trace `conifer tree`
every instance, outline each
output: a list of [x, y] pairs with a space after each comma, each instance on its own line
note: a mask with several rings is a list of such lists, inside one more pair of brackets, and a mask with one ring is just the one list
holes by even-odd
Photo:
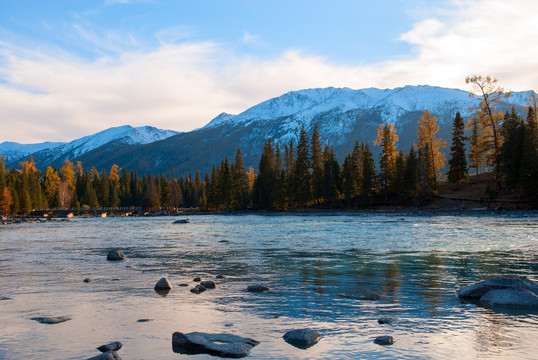
[[311, 156], [312, 178], [312, 199], [318, 204], [322, 196], [324, 179], [323, 162], [324, 158], [319, 137], [318, 126], [319, 125], [315, 124], [311, 141]]
[[405, 204], [409, 204], [412, 199], [416, 198], [417, 194], [418, 180], [418, 161], [416, 152], [413, 145], [406, 157], [405, 162], [405, 169], [403, 183], [404, 193], [402, 197]]
[[259, 171], [254, 184], [254, 191], [253, 202], [254, 206], [260, 209], [269, 210], [274, 209], [274, 204], [276, 200], [274, 196], [276, 188], [277, 175], [275, 169], [275, 156], [273, 144], [271, 139], [269, 139], [265, 142], [259, 165]]
[[375, 193], [375, 181], [376, 177], [375, 164], [373, 157], [369, 147], [367, 144], [361, 144], [362, 164], [362, 176], [361, 181], [360, 194], [361, 204], [365, 206], [371, 205], [373, 201]]
[[476, 173], [477, 179], [479, 179], [479, 169], [483, 167], [484, 163], [484, 153], [483, 138], [481, 129], [477, 117], [471, 116], [467, 125], [470, 130], [470, 135], [468, 139], [470, 144], [469, 159], [469, 167], [475, 169]]
[[525, 125], [523, 121], [512, 106], [511, 112], [505, 114], [504, 120], [501, 127], [501, 131], [504, 141], [501, 147], [500, 160], [501, 172], [506, 185], [517, 192], [519, 198], [521, 194], [522, 164], [525, 130]]
[[297, 147], [297, 157], [295, 163], [294, 175], [295, 185], [295, 201], [298, 207], [305, 207], [311, 198], [311, 178], [310, 171], [311, 165], [309, 155], [309, 148], [306, 130], [303, 126], [300, 133], [299, 141]]
[[378, 128], [377, 138], [374, 142], [374, 145], [381, 146], [380, 167], [380, 175], [381, 185], [383, 189], [384, 197], [386, 202], [388, 201], [389, 193], [394, 190], [395, 177], [396, 171], [396, 157], [397, 159], [396, 143], [399, 139], [395, 128], [391, 123], [385, 124], [381, 123]]
[[348, 208], [352, 207], [352, 200], [356, 193], [356, 181], [354, 167], [354, 162], [352, 154], [348, 154], [345, 158], [341, 168], [342, 184], [342, 192], [346, 206]]
[[231, 205], [232, 209], [237, 210], [246, 209], [248, 205], [249, 201], [249, 181], [244, 162], [242, 153], [240, 149], [238, 149], [235, 156], [234, 161], [231, 168], [232, 176], [231, 193]]
[[431, 115], [427, 108], [421, 117], [418, 124], [419, 128], [417, 132], [417, 138], [418, 144], [417, 148], [423, 150], [427, 148], [428, 152], [423, 155], [429, 157], [427, 162], [430, 166], [427, 170], [429, 181], [431, 182], [431, 186], [434, 191], [438, 188], [438, 181], [441, 175], [442, 170], [447, 162], [444, 155], [441, 151], [441, 149], [447, 146], [446, 141], [435, 136], [439, 130], [439, 126], [437, 124], [437, 118]]
[[323, 188], [323, 196], [327, 204], [332, 207], [339, 199], [340, 185], [340, 168], [333, 148], [325, 144], [325, 148], [323, 156], [324, 181]]
[[523, 192], [525, 197], [534, 208], [538, 207], [538, 125], [536, 99], [534, 92], [533, 92], [530, 100], [525, 128], [522, 163], [522, 172], [521, 170]]
[[464, 122], [459, 112], [458, 111], [453, 121], [452, 142], [450, 149], [449, 169], [447, 175], [448, 181], [451, 183], [458, 183], [464, 181], [468, 175], [467, 162], [466, 157], [464, 140], [465, 142], [464, 129]]

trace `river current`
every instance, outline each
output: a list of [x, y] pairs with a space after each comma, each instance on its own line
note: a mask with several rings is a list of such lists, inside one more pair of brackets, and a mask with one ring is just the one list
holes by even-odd
[[[440, 215], [377, 213], [319, 214], [194, 215], [190, 217], [190, 224], [172, 224], [178, 217], [104, 218], [76, 218], [68, 222], [0, 226], [0, 359], [85, 359], [99, 354], [95, 347], [113, 341], [121, 341], [124, 345], [118, 354], [124, 359], [209, 359], [209, 355], [183, 355], [172, 351], [171, 340], [173, 331], [225, 332], [259, 340], [260, 344], [252, 349], [248, 358], [257, 359], [538, 359], [538, 313], [484, 308], [460, 301], [454, 293], [458, 288], [497, 275], [514, 273], [538, 281], [538, 215], [525, 213]], [[295, 348], [281, 338], [286, 331], [306, 327], [316, 330], [324, 336], [318, 344], [306, 350]], [[381, 299], [373, 301], [340, 296], [365, 287], [381, 294]], [[215, 281], [217, 287], [198, 294], [190, 293], [196, 276]], [[174, 288], [166, 295], [160, 295], [152, 289], [160, 277], [168, 277]], [[42, 324], [31, 319], [40, 316], [69, 316], [72, 320], [54, 325]], [[106, 261], [108, 249], [121, 248], [127, 258], [123, 262]], [[379, 346], [372, 341], [379, 335], [392, 335], [396, 342], [391, 346]], [[252, 284], [265, 284], [270, 290], [263, 293], [248, 293], [246, 287]], [[392, 324], [379, 324], [377, 320], [382, 317], [394, 318]], [[84, 277], [94, 280], [85, 284]]]

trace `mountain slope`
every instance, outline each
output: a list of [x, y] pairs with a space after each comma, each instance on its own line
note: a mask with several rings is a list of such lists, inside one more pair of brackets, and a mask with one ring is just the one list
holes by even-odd
[[[314, 125], [318, 124], [321, 142], [333, 145], [340, 161], [351, 151], [355, 141], [368, 143], [376, 156], [379, 151], [372, 143], [380, 123], [394, 122], [400, 137], [399, 148], [407, 151], [416, 140], [417, 123], [426, 108], [438, 118], [440, 129], [438, 135], [450, 143], [453, 118], [458, 110], [465, 119], [470, 115], [469, 107], [477, 105], [480, 98], [471, 98], [466, 91], [428, 86], [407, 86], [391, 90], [373, 88], [358, 90], [343, 88], [310, 89], [291, 92], [258, 104], [237, 115], [222, 113], [203, 128], [188, 133], [184, 133], [148, 145], [124, 146], [115, 149], [113, 153], [104, 148], [96, 149], [80, 157], [85, 165], [108, 169], [114, 163], [124, 168], [137, 170], [142, 173], [167, 173], [173, 166], [175, 176], [187, 175], [196, 171], [210, 171], [213, 165], [226, 157], [232, 160], [237, 148], [241, 148], [247, 166], [257, 167], [263, 143], [270, 137], [282, 148], [292, 140], [296, 145], [302, 125], [311, 135]], [[509, 110], [512, 105], [522, 113], [529, 92], [516, 93], [504, 103], [499, 106], [499, 110]]]
[[[114, 146], [125, 145], [147, 144], [170, 137], [178, 133], [170, 130], [163, 130], [148, 126], [134, 128], [126, 124], [125, 126], [115, 127], [66, 143], [52, 143], [30, 144], [4, 143], [0, 144], [0, 153], [6, 157], [6, 164], [8, 168], [16, 166], [19, 162], [27, 159], [32, 155], [39, 168], [44, 168], [49, 165], [56, 166], [60, 166], [65, 159], [74, 160], [88, 152], [108, 144], [114, 144]], [[8, 150], [13, 148], [13, 152]], [[10, 155], [4, 155], [5, 152]]]

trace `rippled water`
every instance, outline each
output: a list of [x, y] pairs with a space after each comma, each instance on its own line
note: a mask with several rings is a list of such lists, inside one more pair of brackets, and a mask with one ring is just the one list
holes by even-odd
[[[537, 359], [538, 350], [538, 313], [495, 311], [460, 302], [453, 292], [460, 287], [498, 274], [521, 274], [538, 281], [538, 218], [537, 214], [436, 216], [361, 213], [324, 215], [200, 215], [191, 217], [191, 224], [172, 224], [174, 217], [74, 219], [70, 222], [0, 226], [0, 297], [10, 298], [0, 301], [0, 359], [82, 359], [97, 355], [97, 346], [117, 339], [125, 345], [119, 353], [123, 359], [206, 359], [206, 355], [189, 356], [173, 353], [171, 345], [172, 332], [226, 332], [257, 339], [261, 343], [250, 351], [250, 359]], [[304, 327], [316, 329], [324, 336], [318, 344], [307, 350], [296, 349], [283, 341], [282, 336], [288, 330]], [[359, 288], [368, 288], [382, 294], [381, 300], [371, 301], [340, 297], [336, 294], [352, 292]], [[196, 295], [190, 292], [195, 276], [216, 281], [218, 288]], [[33, 321], [31, 317], [69, 315], [73, 320], [55, 325], [46, 325]], [[167, 276], [174, 287], [167, 296], [158, 295], [152, 288], [162, 276]], [[121, 262], [107, 262], [106, 257], [109, 248], [120, 247], [128, 258]], [[392, 335], [396, 341], [394, 345], [385, 347], [374, 344], [373, 339], [380, 335]], [[247, 293], [246, 286], [261, 282], [270, 288], [269, 292], [259, 294]], [[394, 317], [394, 323], [383, 325], [376, 323], [379, 317]], [[89, 284], [81, 281], [87, 277], [94, 279]], [[224, 279], [215, 280], [217, 273], [224, 275]], [[187, 281], [190, 287], [177, 286]], [[148, 322], [136, 322], [140, 319], [153, 319]]]

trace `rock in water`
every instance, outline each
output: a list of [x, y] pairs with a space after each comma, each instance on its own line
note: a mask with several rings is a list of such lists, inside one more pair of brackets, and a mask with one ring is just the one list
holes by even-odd
[[111, 342], [107, 344], [99, 346], [97, 349], [98, 350], [104, 353], [104, 352], [111, 351], [117, 351], [121, 349], [123, 345], [121, 342], [117, 341], [113, 342]]
[[382, 297], [377, 293], [369, 289], [365, 288], [360, 288], [354, 290], [350, 292], [342, 293], [337, 293], [336, 295], [341, 297], [346, 298], [361, 300], [368, 300], [373, 301], [378, 300]]
[[85, 283], [88, 283], [92, 281], [92, 279], [90, 278], [87, 278], [83, 279], [84, 284]]
[[154, 288], [154, 290], [159, 291], [167, 291], [171, 289], [172, 287], [171, 283], [169, 282], [167, 278], [163, 277], [157, 282]]
[[538, 295], [538, 284], [522, 276], [512, 275], [504, 275], [506, 276], [501, 276], [482, 281], [472, 285], [464, 287], [457, 291], [458, 298], [467, 299], [479, 299], [489, 291], [498, 289], [515, 288], [526, 290]]
[[497, 306], [502, 307], [531, 308], [538, 308], [538, 296], [532, 292], [526, 290], [515, 288], [517, 289], [502, 289], [490, 290], [479, 299], [480, 303], [485, 306], [493, 307]]
[[394, 344], [394, 338], [391, 336], [378, 336], [373, 342], [379, 345], [390, 345]]
[[457, 296], [462, 299], [475, 300], [479, 300], [479, 303], [486, 306], [492, 306], [522, 308], [538, 308], [538, 284], [522, 276], [512, 275], [505, 275], [486, 280], [463, 288], [457, 291]]
[[47, 324], [49, 325], [56, 324], [64, 322], [71, 320], [71, 317], [65, 316], [58, 316], [54, 317], [35, 317], [30, 320], [34, 320], [43, 324]]
[[294, 346], [302, 349], [306, 349], [318, 343], [322, 336], [317, 332], [308, 328], [303, 329], [298, 329], [287, 332], [283, 337], [286, 342]]
[[395, 321], [393, 320], [395, 319], [388, 317], [382, 317], [377, 320], [379, 324], [390, 324]]
[[195, 287], [190, 290], [192, 293], [199, 294], [207, 290], [206, 289], [204, 286], [200, 285], [196, 285]]
[[121, 250], [120, 250], [112, 249], [114, 250], [110, 250], [107, 255], [107, 260], [112, 261], [119, 261], [124, 259], [125, 257]]
[[192, 280], [195, 282], [200, 282], [201, 280], [202, 279], [198, 276], [197, 276]]
[[114, 351], [108, 351], [106, 352], [101, 354], [90, 358], [86, 360], [121, 360], [120, 356]]
[[207, 289], [214, 289], [216, 287], [214, 282], [210, 280], [204, 280], [206, 281], [201, 281], [201, 283], [200, 284]]
[[195, 332], [185, 334], [180, 332], [174, 332], [172, 338], [172, 347], [174, 352], [184, 354], [209, 354], [215, 356], [230, 358], [241, 358], [247, 356], [251, 348], [259, 344], [258, 341], [251, 339], [229, 334], [214, 334]]
[[257, 284], [253, 285], [249, 285], [247, 288], [248, 293], [249, 292], [254, 292], [259, 293], [270, 290], [269, 289], [269, 288], [263, 285]]

